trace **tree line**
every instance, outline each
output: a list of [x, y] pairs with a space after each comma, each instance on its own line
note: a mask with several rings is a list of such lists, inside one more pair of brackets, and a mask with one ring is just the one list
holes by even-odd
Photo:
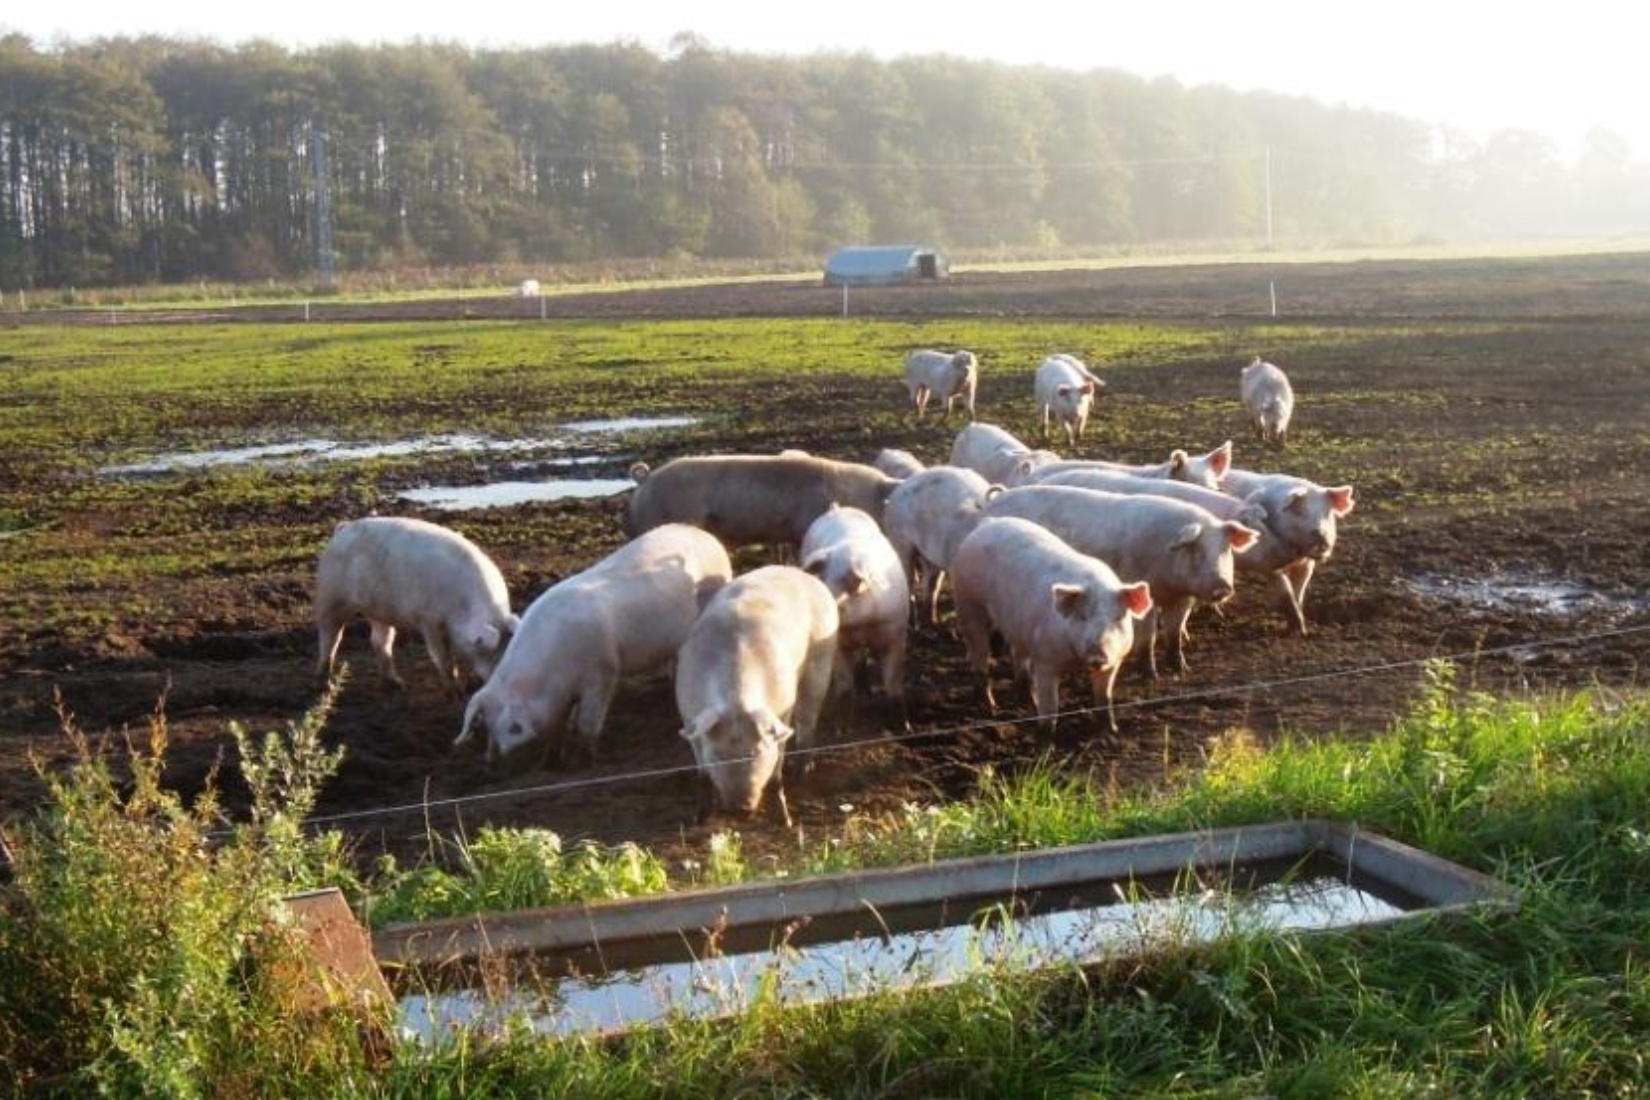
[[115, 38], [43, 48], [18, 34], [0, 38], [0, 288], [298, 276], [317, 270], [323, 243], [339, 268], [578, 261], [622, 256], [778, 257], [820, 255], [843, 243], [929, 242], [952, 248], [1072, 248], [1273, 239], [1280, 244], [1366, 243], [1650, 228], [1650, 170], [1617, 135], [1595, 132], [1573, 165], [1562, 165], [1546, 137], [1512, 130], [1478, 143], [1393, 114], [1101, 70], [1080, 73], [932, 56], [883, 62], [861, 54], [767, 57], [719, 51], [685, 35], [663, 55], [630, 43], [483, 50], [446, 43], [335, 45], [296, 51], [260, 41], [234, 46], [157, 37]]

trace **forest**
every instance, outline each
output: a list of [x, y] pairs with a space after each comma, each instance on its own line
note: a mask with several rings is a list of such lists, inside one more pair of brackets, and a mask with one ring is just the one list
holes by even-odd
[[1634, 232], [1650, 228], [1650, 164], [1616, 133], [1594, 130], [1569, 162], [1545, 135], [1513, 129], [1478, 139], [1389, 113], [1106, 70], [1078, 72], [931, 56], [882, 61], [861, 53], [774, 57], [726, 52], [683, 34], [662, 54], [631, 43], [486, 49], [434, 42], [308, 48], [148, 37], [43, 45], [16, 34], [0, 38], [0, 290], [224, 279], [246, 281], [414, 265], [551, 264], [624, 257], [814, 258], [843, 243], [929, 242], [961, 252], [993, 250], [1044, 253], [1237, 242], [1251, 247], [1406, 243]]

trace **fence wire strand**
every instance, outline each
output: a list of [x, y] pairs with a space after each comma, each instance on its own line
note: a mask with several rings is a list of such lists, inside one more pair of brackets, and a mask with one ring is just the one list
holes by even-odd
[[[1120, 713], [1291, 688], [1424, 667], [1435, 662], [1454, 663], [1515, 654], [1519, 652], [1582, 645], [1650, 633], [1650, 623], [1587, 634], [1519, 642], [1443, 655], [1429, 656], [1234, 685], [1226, 685], [1168, 695], [1116, 703], [1111, 709]], [[304, 822], [311, 827], [433, 810], [513, 798], [562, 794], [571, 791], [661, 779], [698, 772], [697, 764], [689, 764], [565, 780], [559, 782], [313, 816]], [[829, 744], [787, 749], [786, 758], [823, 756], [956, 736], [981, 730], [1079, 718], [1105, 713], [1108, 708], [1102, 705], [1060, 711], [1053, 715], [989, 718], [953, 726], [902, 732]], [[737, 758], [727, 763], [742, 763], [751, 758]]]

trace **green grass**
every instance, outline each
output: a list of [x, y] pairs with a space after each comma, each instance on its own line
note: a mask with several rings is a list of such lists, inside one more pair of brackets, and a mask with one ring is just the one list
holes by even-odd
[[[292, 828], [335, 761], [318, 748], [324, 707], [280, 736], [238, 738], [256, 796], [253, 820], [210, 847], [219, 820], [212, 796], [187, 806], [157, 784], [165, 724], [159, 717], [126, 789], [87, 751], [39, 817], [4, 834], [20, 872], [0, 898], [0, 1082], [44, 1094], [190, 1095], [575, 1096], [1148, 1096], [1639, 1095], [1650, 1083], [1641, 1040], [1650, 1024], [1650, 980], [1644, 931], [1650, 924], [1650, 700], [1598, 694], [1498, 699], [1460, 688], [1449, 666], [1433, 666], [1415, 711], [1382, 734], [1360, 741], [1288, 742], [1264, 751], [1234, 730], [1204, 768], [1151, 797], [1110, 792], [1099, 777], [1070, 774], [1050, 763], [1013, 778], [988, 778], [977, 801], [850, 819], [840, 837], [777, 868], [744, 864], [735, 834], [720, 834], [698, 867], [669, 870], [642, 851], [567, 850], [547, 835], [522, 831], [478, 836], [439, 882], [426, 868], [386, 868], [364, 885], [343, 870], [336, 836], [305, 840]], [[1395, 927], [1302, 935], [1254, 933], [1195, 947], [1172, 942], [1086, 971], [1065, 967], [1031, 975], [998, 965], [953, 987], [792, 1009], [766, 1001], [732, 1021], [675, 1023], [613, 1041], [461, 1037], [430, 1050], [399, 1044], [389, 1065], [377, 1064], [347, 1021], [303, 1016], [256, 962], [278, 892], [331, 879], [376, 899], [464, 895], [466, 905], [614, 896], [719, 881], [910, 861], [1153, 832], [1321, 815], [1353, 821], [1499, 876], [1524, 894], [1517, 911], [1415, 919]]]
[[1650, 704], [1589, 696], [1501, 701], [1456, 689], [1450, 669], [1439, 666], [1414, 714], [1367, 743], [1289, 743], [1264, 753], [1234, 733], [1203, 772], [1157, 798], [1111, 797], [1099, 781], [1044, 766], [1016, 779], [988, 781], [976, 803], [911, 808], [887, 819], [854, 821], [827, 853], [799, 852], [792, 873], [999, 851], [1161, 831], [1322, 815], [1354, 821], [1498, 875], [1525, 892], [1518, 912], [1415, 920], [1396, 928], [1308, 935], [1262, 934], [1191, 948], [1171, 946], [1096, 969], [1027, 975], [996, 968], [947, 991], [892, 994], [860, 1002], [786, 1009], [768, 1003], [734, 1023], [685, 1023], [606, 1046], [584, 1041], [463, 1043], [401, 1063], [389, 1086], [398, 1095], [446, 1087], [457, 1073], [480, 1095], [539, 1089], [595, 1096], [1262, 1095], [1296, 1096], [1483, 1095], [1630, 1095], [1650, 1084], [1639, 1050], [1650, 1007], [1643, 929], [1650, 926], [1650, 847], [1643, 807], [1650, 783]]

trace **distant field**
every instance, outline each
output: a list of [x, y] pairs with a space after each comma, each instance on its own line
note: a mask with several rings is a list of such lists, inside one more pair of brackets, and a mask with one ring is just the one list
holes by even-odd
[[[830, 290], [745, 283], [553, 300], [577, 315], [530, 321], [368, 312], [379, 324], [24, 325], [6, 330], [0, 363], [0, 761], [0, 803], [19, 807], [38, 795], [27, 753], [55, 744], [54, 690], [91, 730], [139, 725], [165, 693], [176, 781], [198, 785], [223, 747], [227, 721], [273, 729], [314, 701], [309, 588], [315, 557], [335, 522], [372, 511], [423, 515], [464, 529], [501, 562], [517, 606], [619, 544], [618, 498], [534, 504], [463, 513], [434, 512], [396, 498], [413, 487], [622, 477], [631, 462], [706, 451], [772, 451], [791, 446], [862, 462], [889, 445], [941, 462], [957, 425], [907, 420], [897, 363], [912, 346], [970, 346], [982, 359], [981, 416], [1034, 440], [1029, 373], [1044, 352], [1066, 349], [1097, 365], [1111, 384], [1082, 455], [1146, 461], [1235, 438], [1240, 463], [1356, 486], [1359, 505], [1307, 602], [1313, 637], [1290, 637], [1266, 587], [1243, 587], [1225, 617], [1196, 617], [1189, 675], [1152, 685], [1131, 671], [1119, 683], [1124, 732], [1112, 739], [1087, 720], [1066, 723], [1052, 744], [1075, 764], [1098, 764], [1123, 783], [1153, 782], [1232, 728], [1329, 736], [1378, 729], [1410, 704], [1415, 669], [1294, 687], [1245, 686], [1563, 636], [1642, 619], [1649, 587], [1650, 469], [1650, 260], [1628, 256], [1308, 265], [1292, 270], [1277, 321], [1252, 308], [1260, 267], [1247, 265], [964, 276], [944, 286], [854, 296], [870, 316], [830, 317]], [[913, 643], [913, 729], [963, 732], [855, 750], [827, 760], [792, 800], [804, 827], [827, 827], [843, 804], [874, 808], [970, 788], [982, 766], [1013, 770], [1051, 744], [1026, 726], [984, 724], [958, 641], [929, 631]], [[401, 643], [410, 694], [388, 692], [372, 667], [363, 634], [344, 643], [356, 673], [328, 730], [349, 753], [321, 808], [333, 812], [490, 791], [577, 775], [529, 757], [501, 772], [448, 748], [460, 715], [436, 695], [416, 639]], [[670, 845], [701, 843], [686, 780], [483, 804], [464, 820], [543, 824], [565, 833]], [[1617, 637], [1563, 649], [1487, 655], [1467, 673], [1486, 684], [1633, 682], [1650, 650], [1643, 637]], [[617, 702], [599, 770], [669, 767], [688, 762], [666, 680], [632, 683]], [[1237, 369], [1259, 351], [1290, 369], [1301, 395], [1294, 446], [1281, 455], [1251, 445], [1236, 407]], [[100, 474], [177, 454], [284, 445], [299, 451], [263, 463]], [[695, 417], [687, 426], [586, 431], [567, 424], [611, 416]], [[832, 720], [843, 741], [896, 730], [874, 707]], [[422, 821], [363, 823], [361, 836], [395, 849]], [[998, 682], [1009, 719], [1030, 713], [1024, 693]]]

